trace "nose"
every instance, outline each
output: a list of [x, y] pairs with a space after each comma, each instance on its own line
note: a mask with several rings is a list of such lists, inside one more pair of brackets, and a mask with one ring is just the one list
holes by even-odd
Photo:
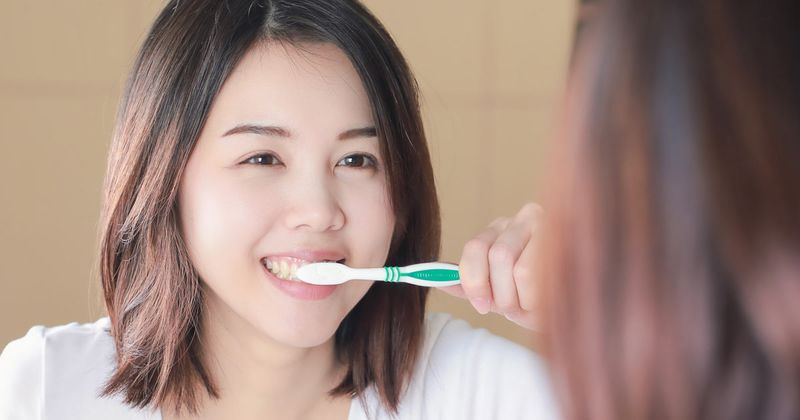
[[301, 188], [296, 188], [291, 194], [287, 194], [288, 201], [285, 214], [285, 221], [287, 228], [295, 230], [304, 230], [314, 232], [336, 231], [342, 228], [345, 221], [345, 216], [333, 188], [325, 183], [326, 182], [304, 182]]

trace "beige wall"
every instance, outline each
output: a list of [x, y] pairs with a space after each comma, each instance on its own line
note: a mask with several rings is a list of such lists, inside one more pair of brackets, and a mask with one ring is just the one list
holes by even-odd
[[[117, 102], [127, 70], [149, 24], [163, 3], [155, 0], [2, 0], [0, 23], [0, 157], [0, 347], [36, 324], [54, 325], [74, 321], [86, 322], [104, 315], [93, 266], [100, 191], [105, 155]], [[443, 210], [444, 260], [458, 261], [461, 245], [497, 216], [513, 214], [524, 201], [540, 198], [540, 167], [543, 160], [542, 146], [550, 130], [564, 78], [571, 41], [573, 2], [566, 0], [367, 0], [367, 4], [391, 32], [416, 72], [422, 90], [425, 117]], [[518, 341], [529, 344], [531, 337], [499, 316], [479, 316], [467, 304], [436, 291], [430, 309], [449, 312]]]

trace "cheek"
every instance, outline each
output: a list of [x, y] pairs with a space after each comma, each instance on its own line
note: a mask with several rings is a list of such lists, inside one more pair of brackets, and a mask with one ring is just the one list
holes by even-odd
[[211, 174], [200, 174], [188, 171], [181, 185], [179, 203], [182, 230], [192, 261], [202, 274], [210, 275], [229, 270], [235, 265], [247, 263], [241, 259], [249, 256], [248, 252], [259, 238], [257, 232], [261, 232], [265, 223], [270, 223], [269, 207], [262, 203], [265, 199], [263, 194], [256, 194], [245, 186], [225, 181], [224, 176], [215, 176]]
[[353, 243], [357, 245], [354, 250], [358, 252], [360, 265], [382, 266], [387, 257], [395, 224], [394, 212], [390, 204], [388, 193], [383, 183], [360, 189], [345, 201], [347, 205], [348, 221], [350, 225], [350, 234]]

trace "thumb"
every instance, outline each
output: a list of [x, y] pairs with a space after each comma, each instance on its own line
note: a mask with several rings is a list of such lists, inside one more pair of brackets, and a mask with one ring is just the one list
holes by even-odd
[[440, 290], [448, 294], [459, 298], [466, 299], [466, 294], [463, 288], [460, 284], [456, 284], [456, 285], [437, 288]]

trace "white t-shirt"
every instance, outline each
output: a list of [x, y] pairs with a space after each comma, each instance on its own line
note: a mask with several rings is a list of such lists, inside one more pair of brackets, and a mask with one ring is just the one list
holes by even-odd
[[[521, 346], [444, 314], [430, 314], [426, 317], [424, 348], [408, 388], [401, 398], [397, 419], [474, 419], [479, 420], [556, 419], [557, 413], [544, 364], [533, 352]], [[107, 317], [90, 324], [70, 324], [49, 328], [38, 326], [31, 328], [25, 336], [8, 344], [0, 357], [0, 420], [35, 419], [82, 420], [99, 419], [161, 420], [159, 410], [134, 409], [124, 404], [120, 396], [99, 398], [99, 391], [113, 370], [115, 351]], [[353, 399], [348, 420], [381, 420], [393, 418], [381, 405], [375, 389], [371, 387], [365, 392], [366, 406], [362, 406], [358, 398]]]

